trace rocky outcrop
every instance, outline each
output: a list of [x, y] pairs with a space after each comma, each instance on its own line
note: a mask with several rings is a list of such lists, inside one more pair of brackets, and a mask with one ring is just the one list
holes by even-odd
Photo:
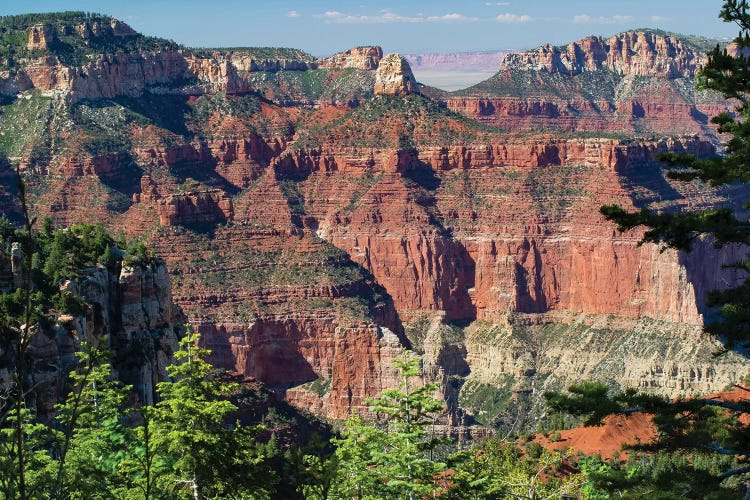
[[39, 50], [44, 51], [48, 50], [49, 46], [55, 41], [55, 34], [53, 26], [46, 24], [38, 24], [29, 28], [28, 39], [26, 46], [27, 50], [32, 51]]
[[657, 139], [636, 139], [627, 141], [607, 138], [577, 139], [534, 138], [512, 139], [497, 143], [448, 146], [425, 146], [418, 148], [407, 148], [394, 151], [363, 151], [359, 149], [338, 148], [333, 144], [327, 144], [323, 149], [291, 151], [280, 156], [272, 164], [284, 174], [293, 175], [297, 172], [343, 172], [362, 173], [371, 168], [379, 172], [408, 174], [429, 167], [437, 172], [454, 170], [489, 169], [509, 167], [526, 168], [561, 166], [585, 166], [603, 168], [615, 174], [626, 174], [632, 166], [655, 161], [660, 153], [671, 151], [707, 156], [715, 154], [716, 150], [711, 143], [696, 136], [685, 136]]
[[[85, 303], [86, 313], [80, 316], [61, 315], [51, 326], [37, 327], [29, 349], [30, 371], [29, 383], [33, 388], [27, 401], [43, 421], [54, 415], [54, 407], [65, 395], [65, 382], [76, 361], [75, 352], [81, 349], [82, 341], [105, 347], [113, 352], [112, 365], [116, 376], [124, 383], [133, 386], [138, 403], [153, 404], [157, 383], [167, 379], [166, 368], [184, 330], [185, 316], [172, 300], [169, 275], [163, 262], [146, 265], [118, 266], [114, 271], [101, 267], [86, 270], [81, 278], [66, 284], [67, 290]], [[9, 353], [4, 353], [0, 345], [0, 357], [5, 363], [0, 368], [0, 380], [8, 380], [10, 367], [7, 363]]]
[[[182, 54], [172, 51], [164, 51], [156, 53], [133, 57], [122, 55], [99, 55], [78, 69], [63, 65], [55, 56], [49, 56], [34, 60], [19, 71], [30, 81], [32, 87], [42, 91], [50, 91], [69, 95], [72, 100], [110, 98], [122, 95], [140, 96], [147, 88], [179, 83], [191, 77], [186, 60]], [[220, 76], [220, 72], [214, 73]]]
[[376, 70], [379, 66], [380, 62], [383, 57], [382, 47], [377, 46], [367, 46], [350, 49], [336, 54], [327, 58], [318, 60], [317, 64], [319, 68], [328, 69], [333, 69], [354, 68], [362, 70]]
[[30, 88], [67, 95], [73, 100], [111, 98], [123, 95], [137, 97], [148, 91], [160, 93], [197, 94], [220, 91], [230, 93], [248, 92], [249, 88], [246, 82], [238, 76], [236, 68], [227, 60], [200, 58], [177, 51], [165, 50], [159, 52], [140, 54], [135, 56], [103, 54], [92, 58], [81, 67], [64, 66], [55, 56], [46, 56], [29, 62], [13, 79], [9, 77], [0, 82], [0, 88], [13, 93]]
[[92, 156], [74, 156], [61, 158], [59, 166], [59, 173], [64, 176], [73, 177], [88, 175], [104, 176], [110, 174], [115, 174], [127, 158], [127, 154], [123, 152]]
[[161, 226], [171, 226], [202, 223], [224, 223], [233, 219], [234, 213], [232, 201], [219, 189], [196, 192], [191, 192], [169, 195], [157, 201], [157, 212]]
[[317, 68], [317, 63], [311, 60], [282, 58], [278, 59], [261, 58], [241, 51], [230, 51], [225, 54], [217, 50], [215, 57], [225, 57], [238, 71], [253, 72], [266, 72], [293, 71], [304, 71]]
[[398, 96], [402, 97], [416, 92], [416, 82], [408, 63], [405, 59], [398, 54], [389, 54], [381, 60], [377, 70], [374, 90], [375, 94], [384, 94]]
[[91, 40], [99, 38], [115, 38], [134, 37], [139, 34], [125, 23], [115, 18], [103, 19], [93, 18], [83, 21], [75, 26], [75, 31], [79, 36], [85, 40]]
[[500, 70], [543, 71], [550, 73], [559, 73], [571, 76], [587, 71], [609, 70], [622, 75], [631, 76], [655, 76], [666, 79], [681, 78], [694, 78], [696, 73], [707, 60], [706, 55], [691, 45], [673, 36], [643, 31], [631, 31], [616, 35], [606, 40], [599, 37], [591, 36], [559, 48], [548, 44], [530, 51], [508, 55], [501, 64]]
[[207, 84], [211, 87], [205, 90], [210, 92], [221, 91], [231, 94], [233, 93], [246, 92], [249, 88], [245, 81], [240, 78], [234, 65], [231, 61], [222, 58], [218, 60], [193, 57], [186, 58], [188, 66], [189, 73], [199, 80], [203, 85]]

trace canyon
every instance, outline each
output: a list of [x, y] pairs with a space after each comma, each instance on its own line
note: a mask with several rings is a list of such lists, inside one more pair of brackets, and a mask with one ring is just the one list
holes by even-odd
[[[10, 218], [17, 214], [11, 165], [19, 167], [30, 189], [34, 212], [61, 225], [91, 221], [148, 243], [168, 266], [155, 271], [164, 280], [168, 269], [173, 298], [212, 351], [212, 363], [254, 378], [298, 407], [335, 420], [356, 410], [367, 414], [367, 399], [398, 383], [393, 360], [409, 347], [422, 354], [425, 379], [440, 381], [448, 426], [530, 427], [546, 415], [541, 393], [587, 378], [603, 379], [615, 389], [635, 388], [671, 397], [718, 391], [747, 375], [746, 358], [734, 351], [716, 359], [722, 344], [701, 329], [712, 313], [705, 305], [706, 292], [739, 281], [742, 272], [726, 267], [745, 255], [741, 247], [717, 248], [703, 239], [690, 254], [639, 243], [642, 232], [620, 233], [597, 212], [603, 204], [668, 211], [740, 205], [748, 192], [742, 185], [718, 188], [669, 180], [656, 156], [669, 150], [711, 157], [721, 150], [720, 136], [707, 118], [733, 106], [718, 95], [694, 90], [695, 73], [705, 61], [704, 48], [677, 35], [630, 31], [605, 40], [593, 36], [561, 48], [549, 46], [506, 56], [494, 78], [461, 92], [447, 93], [417, 83], [406, 59], [373, 46], [350, 49], [320, 61], [296, 49], [188, 49], [163, 41], [148, 41], [115, 19], [57, 19], [22, 27], [26, 35], [16, 67], [1, 74], [0, 148], [5, 158], [0, 206]], [[62, 42], [83, 52], [82, 63], [55, 52]], [[106, 42], [128, 48], [116, 54], [100, 49]]]

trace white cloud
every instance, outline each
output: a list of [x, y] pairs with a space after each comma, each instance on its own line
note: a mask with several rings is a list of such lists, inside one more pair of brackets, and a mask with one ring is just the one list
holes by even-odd
[[525, 23], [530, 22], [534, 20], [531, 16], [524, 14], [521, 15], [508, 13], [504, 13], [499, 15], [495, 18], [497, 22], [508, 24], [519, 23]]
[[508, 2], [486, 2], [485, 5], [488, 6], [508, 6], [512, 3]]
[[301, 16], [299, 12], [295, 10], [292, 10], [287, 13], [287, 17], [292, 18], [296, 18], [301, 17]]
[[480, 20], [475, 17], [468, 17], [458, 13], [452, 13], [439, 16], [431, 16], [424, 18], [428, 22], [472, 22]]
[[339, 11], [327, 11], [322, 14], [315, 16], [323, 19], [327, 23], [356, 24], [354, 23], [367, 24], [397, 23], [448, 22], [472, 22], [480, 20], [475, 17], [470, 17], [457, 13], [451, 13], [435, 16], [425, 16], [421, 13], [413, 16], [406, 16], [385, 10], [376, 15], [356, 15], [346, 14]]
[[650, 18], [652, 22], [668, 22], [672, 20], [672, 18], [663, 16], [662, 16], [655, 15]]
[[584, 14], [574, 16], [573, 23], [578, 24], [621, 24], [629, 22], [633, 20], [632, 16], [615, 15], [610, 17], [600, 16], [592, 16]]

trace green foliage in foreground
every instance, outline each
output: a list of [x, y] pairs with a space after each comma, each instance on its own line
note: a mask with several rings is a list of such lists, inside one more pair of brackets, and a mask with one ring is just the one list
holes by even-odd
[[[22, 424], [27, 498], [115, 499], [213, 498], [410, 499], [439, 497], [448, 499], [563, 498], [599, 499], [616, 498], [741, 498], [738, 481], [715, 482], [723, 470], [734, 465], [731, 457], [718, 457], [704, 453], [632, 452], [628, 460], [605, 462], [598, 458], [575, 455], [570, 451], [550, 451], [534, 442], [520, 443], [499, 437], [490, 438], [470, 449], [439, 457], [438, 446], [446, 441], [432, 431], [436, 417], [442, 410], [442, 403], [433, 396], [437, 386], [420, 382], [419, 358], [408, 352], [396, 362], [403, 380], [399, 388], [384, 391], [380, 397], [370, 401], [370, 409], [381, 420], [366, 420], [356, 416], [348, 419], [340, 435], [327, 442], [315, 438], [305, 446], [280, 449], [273, 441], [265, 445], [258, 438], [262, 427], [241, 425], [234, 416], [238, 408], [230, 397], [239, 390], [206, 362], [208, 351], [198, 347], [198, 337], [190, 332], [182, 342], [169, 369], [170, 380], [158, 385], [159, 402], [153, 407], [134, 407], [128, 404], [131, 388], [122, 386], [113, 376], [104, 351], [88, 344], [78, 356], [78, 363], [68, 379], [68, 398], [58, 406], [56, 419], [47, 425], [35, 421], [29, 409], [22, 412]], [[3, 412], [0, 424], [0, 498], [17, 498], [20, 474], [13, 415]], [[575, 398], [597, 400], [607, 393], [586, 383]]]
[[168, 370], [172, 380], [158, 385], [160, 400], [154, 407], [132, 407], [126, 404], [131, 391], [114, 380], [104, 352], [90, 347], [79, 354], [79, 363], [70, 376], [68, 398], [58, 406], [58, 415], [48, 426], [34, 422], [30, 412], [25, 410], [22, 428], [26, 456], [25, 471], [19, 468], [15, 429], [11, 420], [0, 421], [0, 469], [3, 473], [0, 482], [0, 498], [17, 498], [20, 475], [25, 474], [27, 496], [38, 498], [135, 498], [267, 498], [275, 482], [275, 475], [264, 462], [264, 446], [254, 439], [260, 428], [241, 426], [229, 418], [237, 408], [226, 398], [236, 388], [215, 378], [218, 374], [206, 361], [207, 350], [194, 347], [198, 337], [189, 333], [175, 355], [176, 361]]

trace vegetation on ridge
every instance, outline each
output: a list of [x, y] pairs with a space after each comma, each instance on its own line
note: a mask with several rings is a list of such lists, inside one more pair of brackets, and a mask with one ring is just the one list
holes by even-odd
[[403, 98], [384, 95], [375, 96], [349, 112], [329, 123], [318, 125], [313, 124], [301, 130], [293, 148], [320, 148], [326, 141], [335, 140], [338, 146], [348, 148], [377, 149], [399, 149], [460, 144], [488, 143], [490, 138], [495, 138], [504, 132], [500, 129], [482, 124], [446, 109], [428, 98], [414, 94]]
[[[111, 24], [117, 21], [126, 31], [131, 29], [124, 24], [107, 15], [75, 11], [57, 13], [16, 15], [0, 17], [0, 60], [4, 68], [15, 69], [18, 65], [20, 59], [51, 55], [57, 56], [62, 63], [71, 66], [79, 66], [85, 63], [90, 56], [105, 54], [129, 54], [167, 50], [178, 50], [180, 46], [172, 41], [128, 31], [126, 34], [113, 34]], [[30, 27], [40, 24], [48, 27], [52, 38], [49, 42], [47, 50], [37, 49], [29, 50], [27, 44]], [[98, 25], [95, 31], [91, 29], [93, 24]]]

